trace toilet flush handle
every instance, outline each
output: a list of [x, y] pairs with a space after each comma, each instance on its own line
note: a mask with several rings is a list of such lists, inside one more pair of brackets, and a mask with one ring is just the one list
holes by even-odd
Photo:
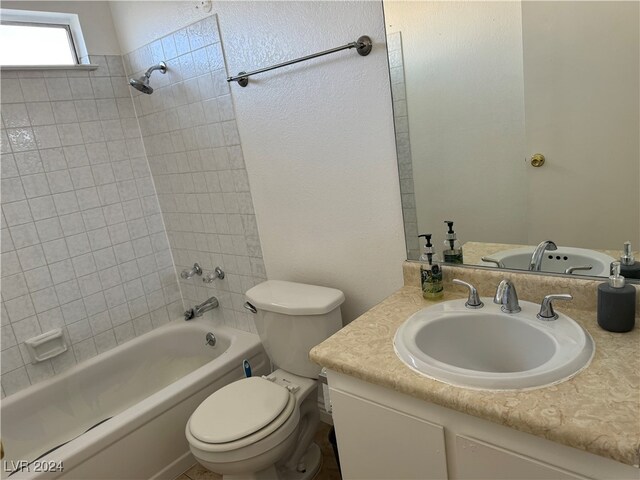
[[245, 308], [255, 314], [257, 313], [257, 310], [255, 306], [254, 306], [249, 302], [245, 302], [244, 307]]

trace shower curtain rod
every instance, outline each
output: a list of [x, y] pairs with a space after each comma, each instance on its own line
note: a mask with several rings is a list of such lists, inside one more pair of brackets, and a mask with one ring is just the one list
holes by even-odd
[[249, 72], [239, 72], [239, 75], [228, 77], [227, 82], [236, 81], [240, 86], [245, 87], [247, 86], [249, 81], [248, 77], [257, 74], [308, 60], [347, 49], [356, 48], [358, 54], [362, 56], [367, 56], [370, 52], [372, 48], [371, 38], [365, 35], [358, 38], [358, 40], [341, 46], [285, 62], [260, 69]]

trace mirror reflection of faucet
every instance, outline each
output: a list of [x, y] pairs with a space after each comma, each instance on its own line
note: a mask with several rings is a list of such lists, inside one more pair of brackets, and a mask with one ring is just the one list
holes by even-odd
[[583, 265], [579, 266], [573, 266], [566, 269], [564, 273], [567, 274], [572, 274], [576, 271], [588, 271], [593, 269], [593, 265]]
[[544, 253], [546, 250], [553, 251], [557, 250], [557, 246], [554, 241], [549, 240], [545, 240], [539, 244], [535, 249], [530, 260], [529, 271], [540, 271]]
[[503, 262], [500, 260], [495, 259], [491, 257], [488, 257], [484, 256], [486, 257], [481, 257], [481, 259], [483, 262], [490, 263], [494, 263], [497, 267], [498, 268], [506, 268]]

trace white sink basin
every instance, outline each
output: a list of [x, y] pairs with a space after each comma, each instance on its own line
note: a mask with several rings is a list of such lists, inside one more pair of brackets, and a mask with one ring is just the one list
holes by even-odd
[[[615, 259], [605, 254], [592, 250], [579, 248], [558, 246], [557, 250], [553, 251], [545, 251], [543, 257], [541, 267], [541, 271], [553, 273], [564, 273], [567, 268], [572, 267], [588, 265], [592, 265], [592, 270], [575, 270], [572, 275], [603, 276], [610, 276], [610, 265]], [[497, 252], [488, 257], [502, 262], [505, 268], [523, 270], [528, 270], [530, 261], [535, 247], [529, 246]], [[481, 262], [480, 265], [487, 266], [495, 266], [495, 263]]]
[[591, 336], [572, 319], [560, 313], [556, 321], [544, 321], [536, 318], [540, 305], [520, 300], [522, 311], [516, 314], [503, 313], [491, 298], [483, 298], [484, 308], [473, 310], [464, 307], [465, 300], [456, 300], [440, 303], [417, 312], [401, 325], [394, 338], [394, 346], [397, 356], [412, 369], [423, 375], [452, 385], [476, 389], [502, 390], [539, 388], [567, 380], [588, 366], [596, 349]]

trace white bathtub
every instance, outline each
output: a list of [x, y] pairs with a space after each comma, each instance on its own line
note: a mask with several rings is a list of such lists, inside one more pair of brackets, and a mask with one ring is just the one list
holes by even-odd
[[[27, 469], [11, 474], [10, 479], [125, 479], [174, 478], [195, 462], [190, 454], [184, 431], [189, 416], [208, 395], [230, 382], [243, 377], [242, 359], [249, 359], [255, 375], [268, 373], [269, 361], [256, 335], [222, 326], [215, 326], [205, 320], [200, 319], [189, 322], [176, 321], [148, 333], [3, 400], [1, 408], [1, 431], [5, 454], [2, 467], [2, 478], [6, 478], [23, 461], [30, 462], [58, 445], [73, 439], [30, 465]], [[215, 348], [206, 344], [205, 337], [210, 330], [218, 338]], [[64, 471], [57, 471], [61, 461]]]

